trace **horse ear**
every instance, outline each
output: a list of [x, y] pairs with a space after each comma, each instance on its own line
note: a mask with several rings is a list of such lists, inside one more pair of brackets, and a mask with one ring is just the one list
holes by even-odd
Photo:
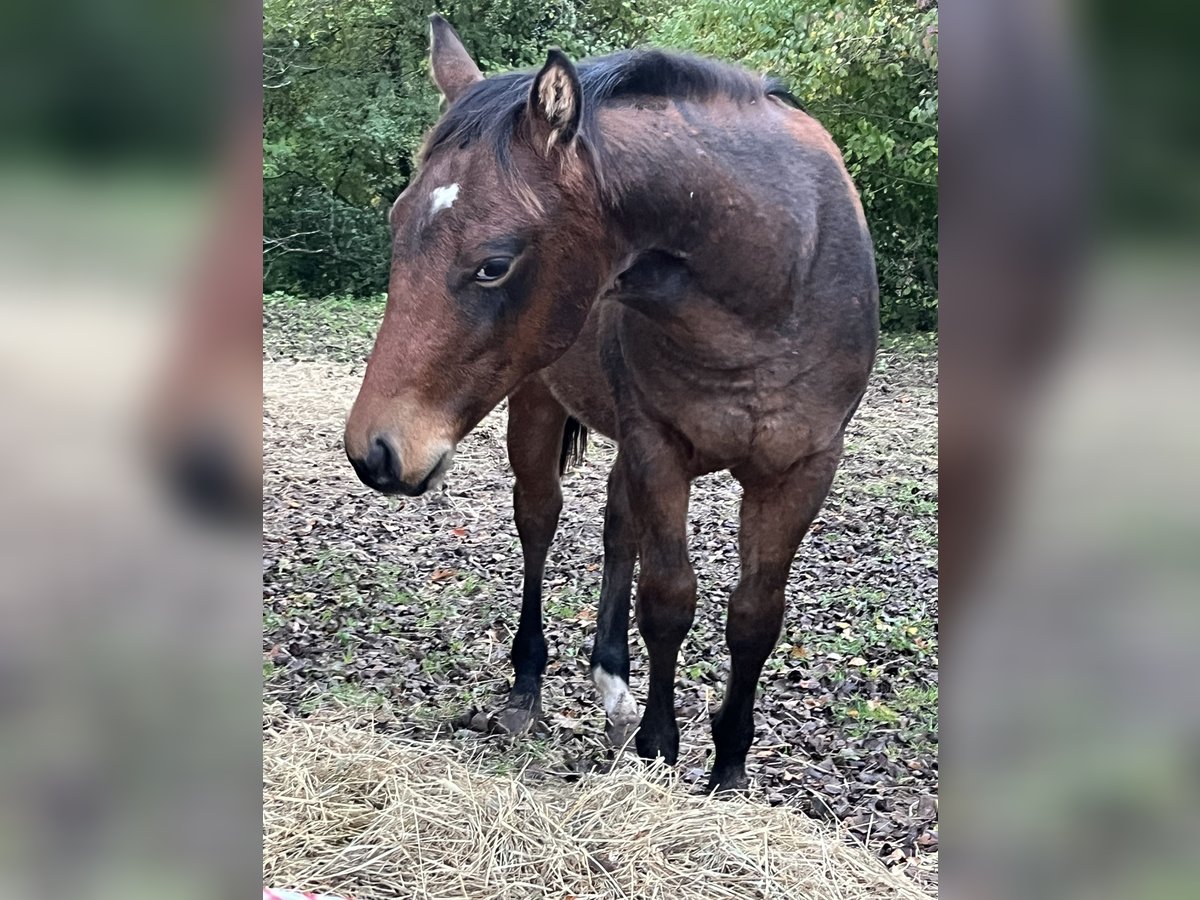
[[468, 53], [453, 27], [440, 15], [434, 14], [429, 17], [431, 32], [430, 60], [433, 81], [450, 104], [467, 88], [483, 79], [483, 75]]
[[546, 63], [534, 79], [528, 105], [529, 114], [535, 125], [548, 132], [546, 143], [547, 151], [556, 144], [568, 146], [578, 132], [583, 106], [582, 90], [576, 69], [571, 61], [560, 49], [550, 49]]

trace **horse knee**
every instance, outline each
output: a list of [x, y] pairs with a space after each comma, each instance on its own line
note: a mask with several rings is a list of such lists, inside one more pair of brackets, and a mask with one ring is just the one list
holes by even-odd
[[561, 487], [557, 484], [548, 485], [537, 488], [524, 487], [518, 484], [514, 489], [514, 518], [520, 538], [524, 544], [543, 545], [548, 546], [556, 529], [563, 502]]
[[637, 619], [640, 631], [648, 641], [661, 640], [678, 643], [685, 637], [692, 624], [695, 615], [697, 582], [694, 572], [689, 568], [669, 572], [644, 575], [639, 586], [637, 601]]
[[784, 614], [784, 589], [764, 589], [752, 583], [741, 583], [735, 590], [730, 603], [726, 624], [726, 641], [732, 655], [736, 657], [766, 657], [775, 645], [781, 632]]

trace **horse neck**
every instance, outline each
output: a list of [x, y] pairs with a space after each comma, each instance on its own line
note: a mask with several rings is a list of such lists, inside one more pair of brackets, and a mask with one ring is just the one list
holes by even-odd
[[729, 316], [729, 325], [753, 330], [776, 324], [791, 311], [796, 259], [809, 256], [815, 228], [802, 229], [803, 217], [779, 202], [783, 152], [777, 130], [769, 136], [762, 106], [719, 104], [674, 104], [655, 110], [616, 106], [600, 118], [606, 153], [606, 188], [612, 228], [622, 236], [626, 260], [647, 262], [649, 271], [633, 271], [656, 285], [655, 300], [666, 286], [689, 301], [663, 306], [685, 316], [697, 308], [691, 301], [702, 295]]
[[614, 225], [623, 235], [631, 250], [655, 248], [687, 255], [701, 252], [715, 240], [710, 229], [719, 207], [726, 211], [732, 204], [744, 210], [755, 203], [742, 186], [730, 179], [730, 161], [720, 157], [719, 142], [705, 139], [715, 136], [718, 112], [696, 104], [687, 104], [686, 113], [674, 103], [657, 108], [623, 105], [604, 109], [597, 115], [603, 140], [605, 192]]

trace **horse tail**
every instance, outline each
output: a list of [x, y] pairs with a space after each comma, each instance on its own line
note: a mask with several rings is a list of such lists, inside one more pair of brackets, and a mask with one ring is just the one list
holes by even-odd
[[587, 445], [588, 429], [579, 420], [572, 416], [568, 416], [564, 426], [559, 464], [560, 477], [571, 467], [579, 465], [583, 460], [586, 453]]

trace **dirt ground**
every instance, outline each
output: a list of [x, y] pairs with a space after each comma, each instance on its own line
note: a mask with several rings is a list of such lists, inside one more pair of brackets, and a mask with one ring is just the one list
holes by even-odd
[[[503, 443], [505, 410], [497, 409], [461, 444], [445, 490], [417, 499], [382, 497], [360, 485], [341, 449], [342, 424], [356, 392], [382, 306], [377, 302], [301, 301], [277, 295], [266, 299], [264, 317], [264, 698], [302, 716], [332, 704], [377, 710], [378, 727], [408, 735], [478, 745], [497, 772], [525, 768], [528, 778], [571, 778], [612, 760], [602, 713], [587, 676], [600, 576], [603, 491], [614, 446], [593, 436], [586, 461], [564, 479], [565, 506], [547, 570], [545, 601], [550, 660], [544, 685], [542, 730], [517, 740], [482, 733], [487, 713], [498, 707], [509, 684], [508, 652], [519, 609], [521, 555], [511, 516], [511, 483]], [[849, 430], [846, 455], [832, 492], [793, 564], [783, 636], [764, 673], [748, 770], [763, 801], [840, 823], [888, 863], [936, 891], [938, 670], [937, 605], [937, 346], [932, 338], [886, 339], [866, 398]], [[738, 485], [724, 473], [697, 481], [691, 500], [692, 553], [701, 591], [696, 622], [682, 650], [676, 703], [682, 726], [681, 772], [699, 790], [710, 751], [708, 716], [718, 706], [729, 665], [723, 642], [724, 606], [736, 579]], [[645, 657], [635, 626], [631, 630], [633, 692], [644, 701]]]

